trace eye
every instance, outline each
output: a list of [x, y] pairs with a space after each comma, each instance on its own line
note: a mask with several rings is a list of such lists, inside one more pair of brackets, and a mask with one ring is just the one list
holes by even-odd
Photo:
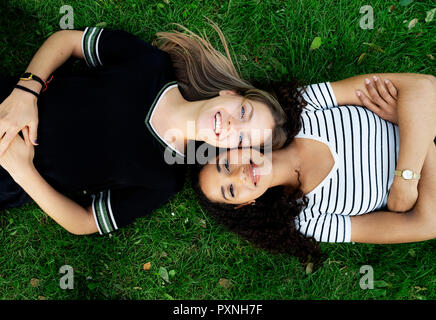
[[243, 106], [241, 106], [241, 117], [240, 115], [241, 119], [244, 117], [245, 113], [245, 107]]
[[234, 191], [232, 183], [229, 188], [229, 191], [232, 197], [234, 198]]

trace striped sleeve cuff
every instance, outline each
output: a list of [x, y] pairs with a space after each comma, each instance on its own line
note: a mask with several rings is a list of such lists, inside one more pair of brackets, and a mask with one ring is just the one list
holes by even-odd
[[330, 82], [323, 82], [325, 83], [320, 83], [308, 85], [302, 93], [303, 98], [307, 103], [306, 110], [314, 111], [320, 109], [327, 109], [338, 106], [337, 101], [331, 86]]
[[92, 195], [92, 209], [95, 221], [100, 235], [108, 234], [118, 229], [112, 210], [111, 205], [111, 197], [110, 190], [104, 191], [96, 195]]
[[87, 65], [90, 67], [97, 67], [102, 66], [102, 64], [99, 53], [99, 43], [101, 35], [104, 29], [97, 27], [87, 27], [84, 32], [82, 38], [82, 52]]
[[351, 221], [349, 216], [330, 214], [321, 214], [307, 220], [301, 217], [295, 219], [296, 227], [305, 237], [312, 237], [319, 242], [329, 242], [334, 243], [341, 242], [346, 243], [351, 241]]

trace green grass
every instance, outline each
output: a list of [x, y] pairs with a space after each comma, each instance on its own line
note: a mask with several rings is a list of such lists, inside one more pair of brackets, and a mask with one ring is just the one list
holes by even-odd
[[[140, 219], [109, 237], [70, 235], [34, 205], [0, 212], [0, 299], [9, 299], [171, 299], [436, 299], [436, 241], [398, 245], [322, 244], [322, 250], [328, 257], [312, 274], [306, 274], [304, 266], [292, 257], [271, 254], [255, 249], [248, 243], [222, 230], [201, 211], [188, 184], [175, 199], [148, 217]], [[426, 12], [436, 6], [434, 1], [415, 1], [405, 8], [396, 1], [371, 0], [375, 17], [374, 30], [359, 29], [359, 8], [370, 1], [328, 1], [315, 0], [265, 1], [216, 1], [208, 0], [196, 1], [168, 0], [169, 4], [163, 1], [103, 0], [63, 1], [11, 0], [8, 8], [2, 8], [0, 38], [0, 74], [17, 74], [23, 71], [43, 39], [59, 29], [59, 9], [64, 3], [74, 7], [75, 29], [106, 22], [109, 26], [126, 30], [152, 41], [154, 32], [172, 29], [169, 23], [178, 22], [194, 30], [205, 30], [213, 43], [218, 44], [218, 39], [206, 22], [205, 16], [219, 24], [228, 39], [243, 76], [255, 80], [277, 79], [288, 74], [309, 83], [339, 79], [368, 72], [409, 72], [436, 73], [435, 46], [436, 21], [424, 23]], [[59, 286], [59, 268], [64, 264], [72, 265], [75, 273], [75, 289], [62, 291]], [[377, 286], [375, 290], [362, 290], [359, 286], [361, 265], [372, 265]], [[176, 271], [165, 283], [158, 273], [161, 267]], [[318, 50], [308, 51], [315, 36], [322, 37], [322, 45]], [[233, 285], [228, 290], [219, 285], [220, 278], [230, 279]], [[418, 24], [411, 31], [403, 21], [419, 18]], [[143, 271], [143, 264], [151, 261], [151, 270]], [[39, 279], [39, 286], [32, 287], [31, 278]], [[372, 43], [381, 48], [383, 52], [367, 44]], [[389, 12], [389, 5], [395, 5], [395, 11]], [[357, 61], [364, 52], [364, 60]]]

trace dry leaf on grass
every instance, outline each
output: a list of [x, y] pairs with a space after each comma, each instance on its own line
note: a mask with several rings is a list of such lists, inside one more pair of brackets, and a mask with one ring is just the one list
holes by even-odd
[[414, 28], [418, 21], [418, 20], [419, 19], [415, 18], [411, 20], [408, 25], [408, 29], [410, 30], [410, 29]]
[[32, 287], [38, 287], [39, 285], [39, 279], [35, 278], [32, 278], [30, 281], [30, 283]]
[[143, 266], [143, 270], [148, 271], [146, 270], [150, 270], [151, 266], [151, 263], [149, 262], [145, 263]]
[[311, 274], [313, 271], [313, 262], [312, 264], [311, 262], [307, 264], [305, 272], [307, 273], [305, 274]]
[[224, 287], [225, 289], [229, 289], [231, 288], [233, 284], [231, 280], [225, 278], [221, 278], [220, 280], [219, 278], [219, 282], [220, 286]]

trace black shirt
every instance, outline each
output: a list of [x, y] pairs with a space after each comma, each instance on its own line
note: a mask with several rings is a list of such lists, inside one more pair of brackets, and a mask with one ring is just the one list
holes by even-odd
[[168, 165], [164, 159], [165, 143], [159, 139], [147, 121], [159, 97], [168, 86], [176, 84], [170, 58], [168, 54], [134, 36], [124, 31], [95, 28], [86, 28], [82, 40], [82, 48], [86, 63], [92, 70], [82, 74], [55, 75], [46, 92], [42, 93], [38, 101], [39, 114], [38, 141], [39, 145], [35, 149], [35, 166], [43, 177], [57, 190], [64, 193], [86, 190], [91, 197], [94, 215], [100, 234], [109, 233], [156, 209], [183, 187], [184, 172], [181, 165]]

